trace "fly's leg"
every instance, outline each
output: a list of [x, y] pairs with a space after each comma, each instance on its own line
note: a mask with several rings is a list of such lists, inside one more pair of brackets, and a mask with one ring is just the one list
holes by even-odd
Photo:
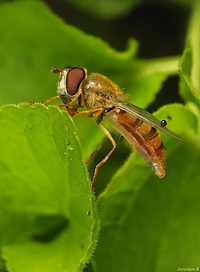
[[[96, 165], [93, 176], [92, 180], [91, 191], [93, 187], [98, 174], [99, 170], [103, 164], [107, 161], [114, 151], [116, 147], [116, 143], [114, 139], [108, 129], [101, 123], [102, 119], [102, 115], [105, 110], [104, 108], [99, 108], [97, 109], [91, 109], [83, 111], [77, 112], [74, 111], [74, 116], [75, 114], [82, 115], [86, 115], [91, 114], [91, 118], [92, 117], [96, 118], [97, 122], [97, 123], [106, 136], [107, 137], [101, 144], [90, 156], [86, 163], [87, 165], [95, 155], [101, 148], [108, 138], [112, 145], [112, 148], [106, 156]], [[68, 113], [68, 110], [67, 111]]]
[[39, 103], [43, 104], [46, 104], [58, 98], [59, 98], [58, 94], [57, 96], [52, 97], [48, 99], [44, 100]]
[[[76, 100], [77, 100], [77, 97], [75, 97], [75, 99], [74, 99], [68, 104], [62, 104], [56, 106], [59, 107], [63, 107], [70, 108], [66, 111], [72, 116], [73, 116], [77, 113], [78, 105], [73, 105], [75, 101]], [[46, 104], [58, 98], [61, 98], [58, 96], [58, 95], [51, 98], [44, 100], [38, 103], [42, 104]], [[32, 102], [31, 104], [33, 104]]]
[[96, 109], [92, 109], [81, 111], [78, 112], [76, 109], [67, 109], [66, 112], [70, 113], [71, 116], [78, 115], [86, 115], [84, 116], [92, 115], [89, 117], [95, 117], [95, 119], [97, 115], [97, 117], [103, 113], [105, 109], [103, 108], [98, 108]]
[[97, 177], [99, 170], [103, 164], [107, 161], [114, 151], [116, 147], [116, 143], [114, 139], [108, 129], [99, 122], [98, 124], [99, 126], [102, 130], [108, 139], [109, 139], [112, 144], [112, 148], [108, 154], [96, 165], [94, 173], [92, 180], [92, 184], [91, 189], [91, 191], [94, 185], [94, 183]]
[[[68, 103], [64, 103], [57, 106], [60, 107], [72, 108], [72, 110], [78, 111], [76, 110], [80, 107], [84, 107], [85, 106], [85, 102], [83, 93], [82, 92], [78, 92], [76, 96]], [[58, 95], [56, 96], [55, 96], [51, 98], [44, 100], [39, 103], [44, 104], [45, 104], [50, 102], [58, 98], [60, 98], [60, 96]], [[77, 105], [75, 105], [75, 103], [77, 100], [78, 98], [79, 100], [79, 101]]]
[[[68, 109], [67, 111], [71, 116], [75, 116], [73, 115], [77, 114], [77, 109], [78, 111], [79, 105], [74, 103], [76, 102], [76, 101], [80, 96], [80, 104], [84, 106], [84, 102], [82, 93], [78, 93], [70, 102], [65, 104], [60, 104], [56, 106], [60, 108], [62, 107], [66, 107]], [[44, 100], [39, 103], [44, 104], [45, 104], [50, 102], [58, 98], [61, 98], [58, 96], [58, 95], [51, 98]]]
[[[78, 92], [72, 100], [68, 103], [66, 103], [58, 105], [58, 107], [64, 107], [69, 108], [71, 107], [73, 111], [74, 107], [76, 110], [76, 112], [79, 107], [83, 108], [85, 105], [85, 101], [84, 96], [82, 91], [80, 92]], [[78, 99], [78, 103], [76, 105], [75, 103]], [[99, 109], [94, 109], [94, 111], [98, 110]], [[86, 111], [88, 111], [87, 109]]]
[[48, 99], [38, 102], [39, 101], [28, 102], [30, 106], [36, 103], [45, 104], [46, 104], [58, 98], [59, 98], [59, 96], [55, 96], [53, 97], [52, 97]]
[[87, 161], [86, 160], [86, 164], [89, 164], [90, 162], [98, 152], [103, 146], [107, 140], [109, 138], [106, 137], [102, 142], [92, 153], [89, 157]]
[[[98, 123], [102, 120], [101, 119], [100, 117], [102, 114], [104, 110], [104, 108], [99, 108], [97, 109], [92, 109], [79, 112], [74, 110], [66, 110], [71, 116], [78, 115], [76, 114], [81, 115], [86, 115], [91, 114], [93, 118], [94, 116], [96, 119], [96, 115], [99, 121], [96, 122]], [[96, 154], [102, 147], [107, 140], [109, 138], [105, 138], [102, 142], [92, 153], [89, 157], [86, 162], [86, 164], [89, 164], [92, 159], [93, 159]]]

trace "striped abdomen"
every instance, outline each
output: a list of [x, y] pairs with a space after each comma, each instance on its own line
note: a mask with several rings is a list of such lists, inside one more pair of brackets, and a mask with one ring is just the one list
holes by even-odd
[[123, 136], [139, 153], [143, 158], [151, 167], [155, 173], [159, 178], [164, 178], [165, 174], [166, 150], [162, 142], [161, 138], [156, 129], [149, 124], [140, 120], [133, 115], [119, 109], [115, 109], [105, 114], [105, 116], [107, 121], [112, 124], [116, 131], [123, 135]]

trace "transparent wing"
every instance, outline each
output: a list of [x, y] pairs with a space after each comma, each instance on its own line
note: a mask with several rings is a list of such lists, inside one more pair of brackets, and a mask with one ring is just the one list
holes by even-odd
[[177, 139], [183, 142], [185, 142], [184, 140], [174, 133], [169, 130], [165, 127], [161, 125], [161, 123], [157, 118], [147, 111], [136, 106], [130, 103], [126, 102], [112, 101], [113, 104], [118, 108], [127, 112], [128, 113], [133, 115], [142, 121], [143, 121], [149, 124], [156, 129], [157, 129], [172, 137]]

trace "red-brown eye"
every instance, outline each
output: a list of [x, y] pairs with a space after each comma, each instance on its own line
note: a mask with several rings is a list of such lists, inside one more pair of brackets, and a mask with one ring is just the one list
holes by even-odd
[[79, 87], [81, 83], [85, 77], [85, 73], [84, 69], [80, 68], [73, 68], [68, 72], [66, 80], [66, 87], [68, 94], [73, 96], [74, 95], [78, 92]]

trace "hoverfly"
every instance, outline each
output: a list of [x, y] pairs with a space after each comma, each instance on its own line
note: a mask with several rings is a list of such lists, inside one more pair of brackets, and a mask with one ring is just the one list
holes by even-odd
[[[93, 73], [88, 76], [87, 69], [80, 67], [69, 67], [61, 70], [53, 68], [52, 73], [57, 73], [60, 75], [57, 85], [57, 96], [45, 101], [48, 102], [58, 97], [62, 100], [63, 104], [67, 109], [68, 113], [72, 116], [76, 114], [80, 114], [95, 118], [96, 122], [105, 134], [112, 144], [112, 148], [104, 158], [96, 165], [92, 181], [92, 188], [100, 168], [109, 158], [115, 149], [116, 147], [116, 143], [110, 132], [102, 123], [103, 118], [105, 118], [109, 124], [127, 140], [153, 170], [158, 177], [162, 179], [165, 175], [166, 159], [166, 149], [162, 142], [161, 137], [158, 133], [157, 129], [177, 139], [182, 140], [175, 134], [167, 129], [165, 120], [160, 121], [150, 113], [128, 102], [128, 97], [115, 83], [105, 76], [97, 73]], [[86, 110], [78, 111], [80, 108], [86, 108]], [[93, 152], [91, 156], [92, 157], [95, 152]]]

